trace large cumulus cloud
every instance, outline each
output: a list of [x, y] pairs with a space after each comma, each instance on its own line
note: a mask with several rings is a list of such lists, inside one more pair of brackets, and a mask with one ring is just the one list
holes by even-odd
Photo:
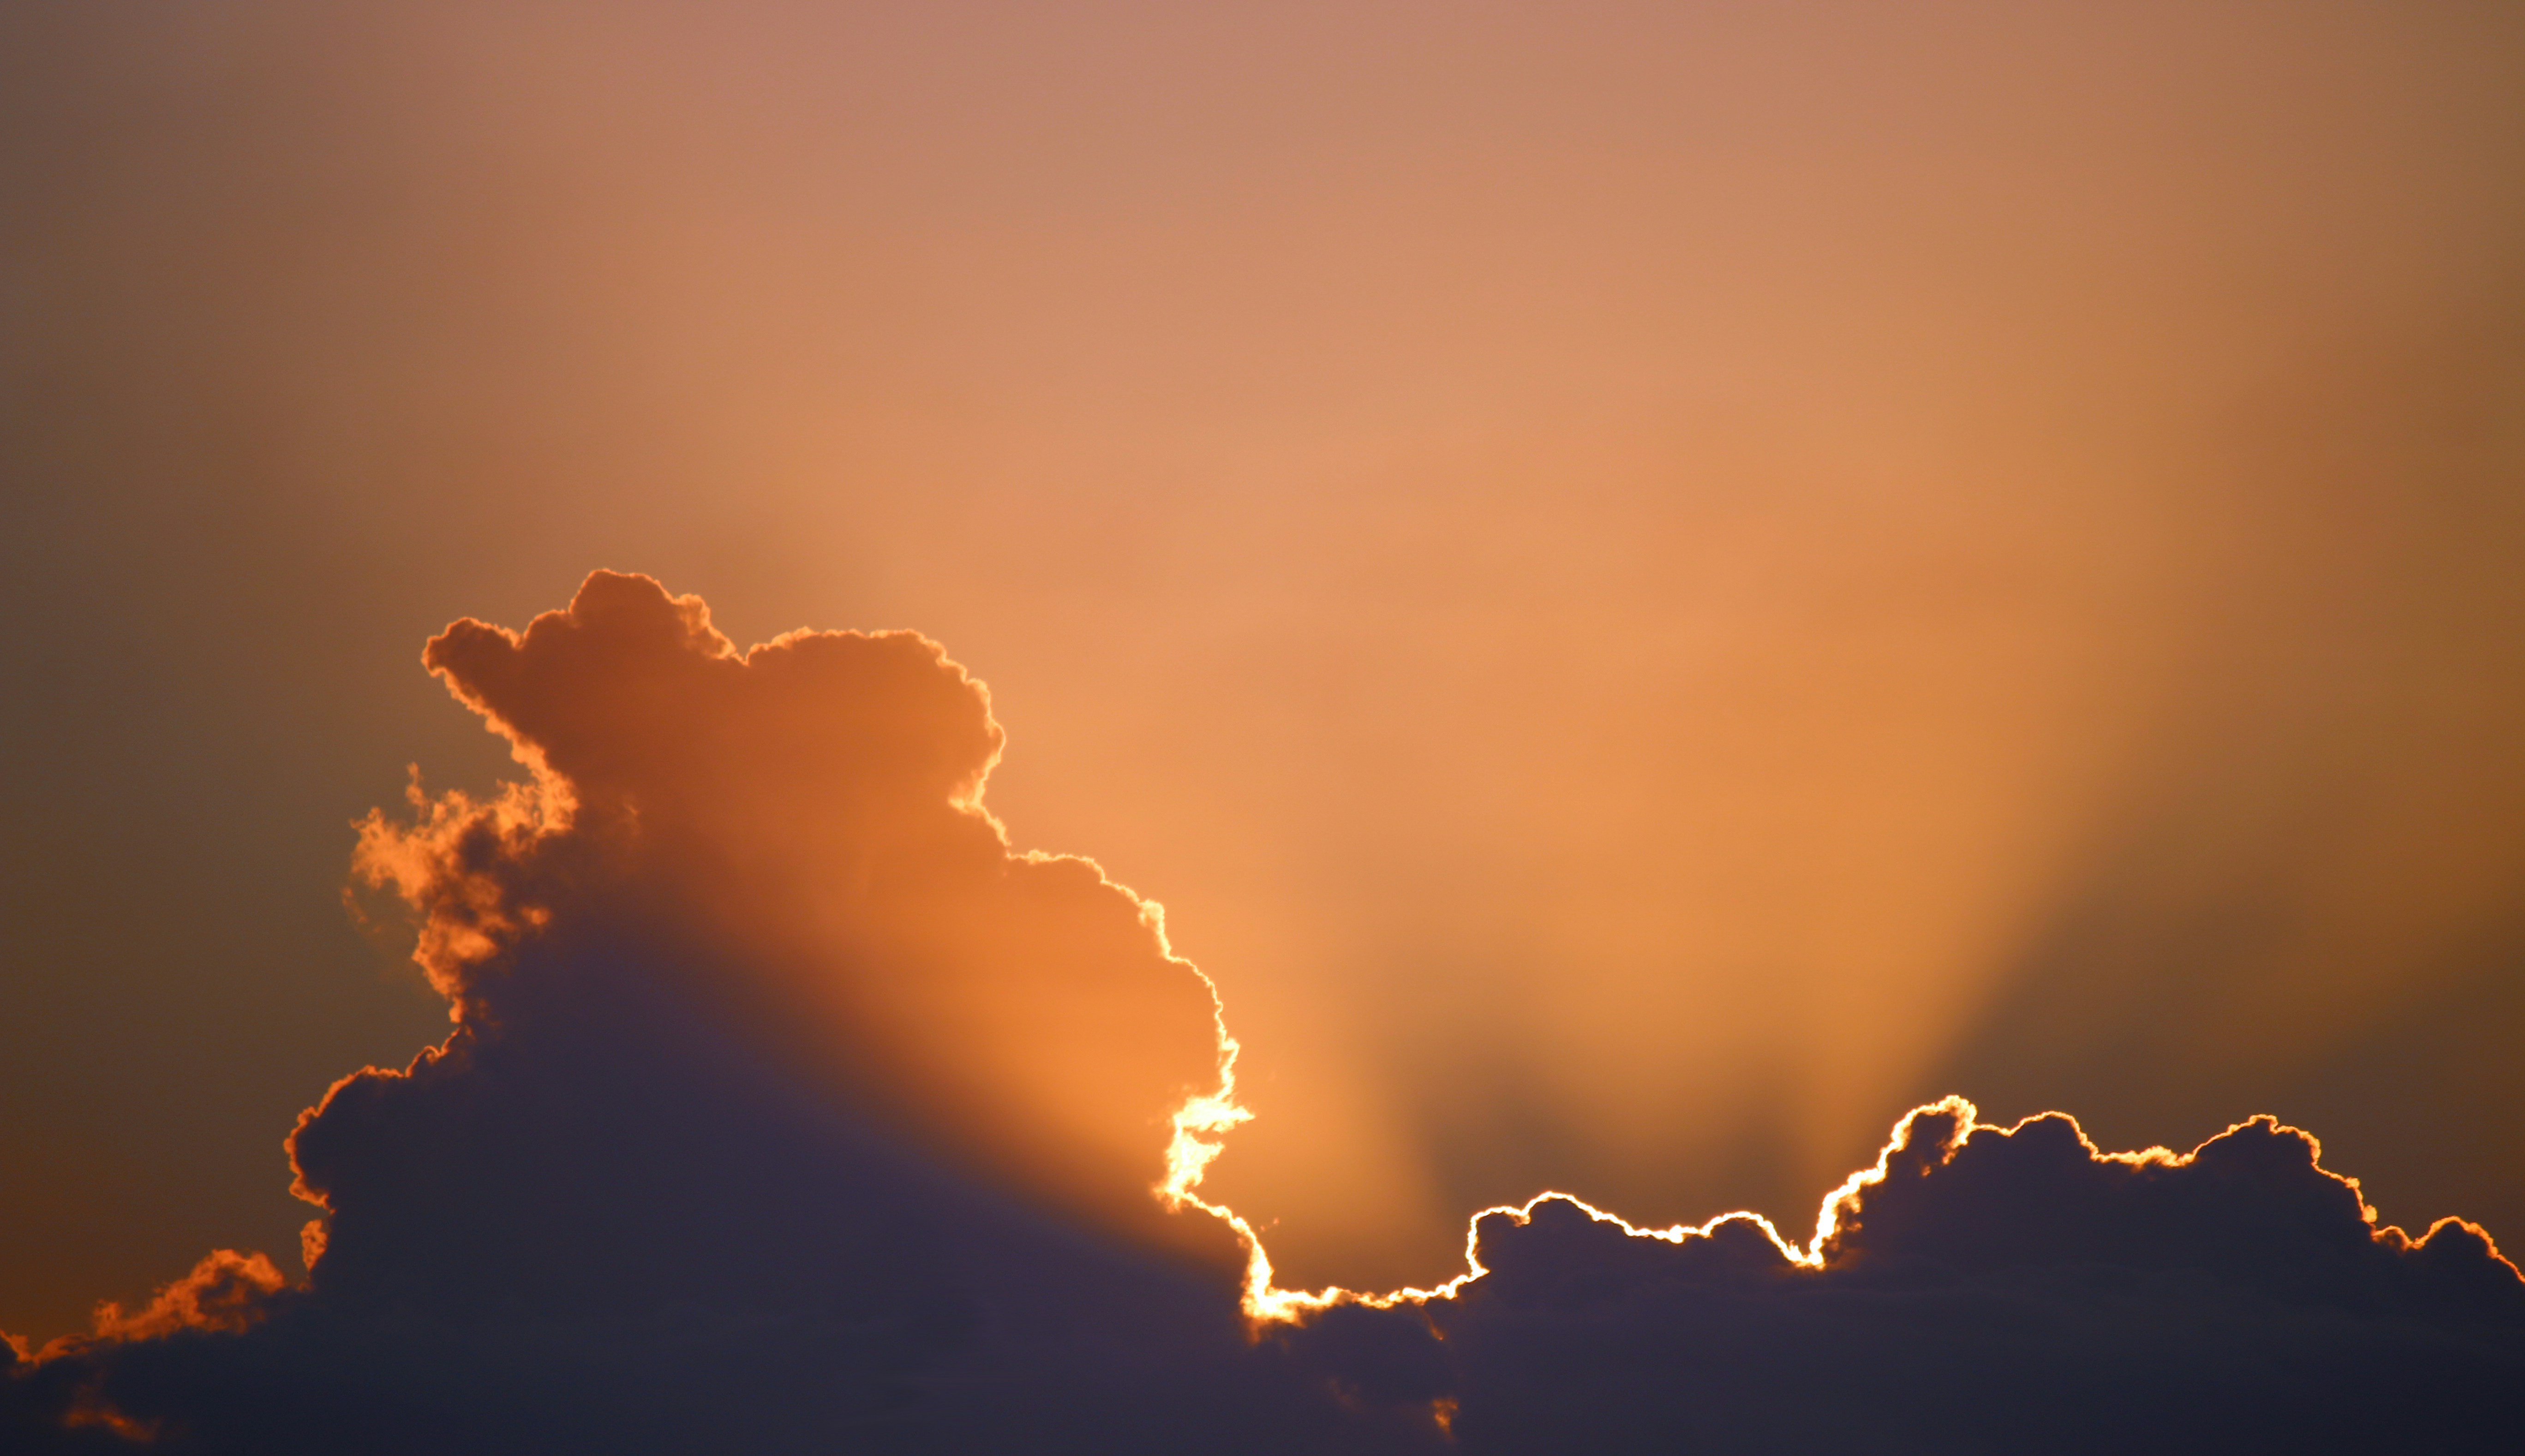
[[1167, 951], [1153, 910], [1081, 860], [1013, 854], [978, 798], [1001, 740], [981, 688], [916, 634], [798, 634], [741, 655], [710, 627], [705, 607], [641, 578], [603, 573], [521, 634], [463, 621], [429, 643], [424, 661], [514, 744], [531, 775], [491, 801], [414, 795], [415, 814], [364, 825], [359, 868], [418, 912], [421, 961], [451, 1002], [453, 1034], [403, 1071], [370, 1069], [340, 1081], [290, 1140], [301, 1193], [318, 1206], [302, 1287], [272, 1279], [206, 1306], [174, 1290], [155, 1317], [61, 1346], [11, 1384], [20, 1424], [56, 1420], [72, 1444], [149, 1434], [165, 1449], [257, 1451], [1007, 1449], [1020, 1435], [1111, 1450], [1337, 1448], [1364, 1432], [1322, 1383], [1246, 1336], [1238, 1240], [1212, 1218], [1169, 1216], [1159, 1197], [1176, 1111], [1219, 1092], [1223, 1048], [1208, 983]]
[[739, 654], [702, 607], [646, 579], [603, 573], [521, 634], [463, 621], [429, 644], [426, 663], [515, 746], [529, 777], [490, 801], [414, 794], [413, 814], [363, 826], [359, 870], [416, 911], [421, 962], [451, 1004], [453, 1033], [403, 1071], [365, 1070], [338, 1083], [291, 1139], [300, 1190], [317, 1207], [296, 1285], [264, 1257], [221, 1251], [140, 1312], [106, 1311], [94, 1335], [1, 1354], [0, 1432], [12, 1450], [328, 1451], [1574, 1451], [2501, 1449], [2525, 1417], [2525, 1286], [2480, 1232], [2451, 1221], [2417, 1241], [2377, 1226], [2353, 1185], [2322, 1170], [2305, 1136], [2255, 1120], [2188, 1154], [2103, 1155], [2063, 1117], [1984, 1129], [1959, 1100], [1913, 1113], [1876, 1165], [1828, 1198], [1814, 1238], [1793, 1247], [1750, 1215], [1648, 1234], [1560, 1194], [1474, 1219], [1465, 1276], [1444, 1289], [1365, 1296], [1252, 1289], [1239, 1228], [1177, 1199], [1236, 1114], [1228, 1042], [1209, 983], [1168, 951], [1155, 910], [1082, 860], [1015, 853], [980, 799], [1002, 739], [981, 687], [916, 634], [799, 633]]
[[[586, 983], [554, 974], [552, 946], [631, 929], [698, 973], [640, 980], [744, 1020], [756, 1044], [1044, 1192], [1125, 1221], [1144, 1222], [1147, 1186], [1162, 1177], [1169, 1112], [1219, 1081], [1222, 1047], [1209, 983], [1166, 951], [1151, 907], [1078, 858], [1014, 854], [979, 797], [1003, 742], [982, 688], [917, 634], [795, 633], [742, 655], [714, 629], [699, 598], [671, 599], [649, 579], [598, 572], [566, 611], [541, 616], [521, 635], [469, 619], [430, 642], [423, 660], [513, 743], [537, 779], [493, 806], [444, 801], [417, 830], [372, 818], [363, 838], [363, 866], [426, 911], [425, 961], [465, 1022], [519, 1012], [566, 1020], [627, 991], [605, 959]], [[536, 965], [523, 977], [503, 951], [531, 940]]]

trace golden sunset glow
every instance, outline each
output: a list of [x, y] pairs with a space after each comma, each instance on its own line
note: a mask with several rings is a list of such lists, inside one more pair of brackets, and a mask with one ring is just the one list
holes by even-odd
[[540, 0], [0, 2], [0, 1453], [568, 1456], [1047, 1450], [1325, 1456], [2504, 1451], [2525, 1400], [2525, 9], [2502, 3], [1294, 0], [1269, 7]]

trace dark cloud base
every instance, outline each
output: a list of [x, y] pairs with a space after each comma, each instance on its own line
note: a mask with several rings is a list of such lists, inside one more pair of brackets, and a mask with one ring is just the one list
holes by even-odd
[[[1058, 1432], [1088, 1449], [1381, 1449], [1282, 1352], [1250, 1346], [1232, 1279], [1212, 1267], [1154, 1257], [1025, 1204], [744, 1064], [731, 1047], [660, 1047], [628, 1017], [582, 1036], [463, 1029], [407, 1076], [368, 1073], [340, 1087], [297, 1142], [337, 1181], [325, 1247], [305, 1286], [264, 1295], [249, 1329], [175, 1328], [136, 1338], [114, 1335], [61, 1349], [13, 1383], [19, 1426], [111, 1410], [169, 1451], [261, 1452], [999, 1450], [1024, 1447], [1026, 1432]], [[65, 1432], [58, 1449], [121, 1448], [113, 1430], [93, 1424]]]
[[421, 800], [414, 825], [371, 824], [362, 863], [420, 914], [422, 959], [457, 1012], [454, 1032], [403, 1072], [368, 1070], [339, 1083], [291, 1140], [302, 1193], [320, 1208], [296, 1285], [263, 1257], [219, 1252], [141, 1312], [104, 1311], [92, 1335], [0, 1353], [0, 1448], [10, 1452], [1103, 1452], [2513, 1451], [2525, 1427], [2525, 1286], [2478, 1229], [2449, 1220], [2417, 1241], [2385, 1228], [2303, 1134], [2255, 1119], [2186, 1155], [2099, 1153], [2063, 1116], [1990, 1129], [1956, 1099], [1911, 1114], [1877, 1164], [1828, 1199], [1816, 1238], [1796, 1248], [1752, 1216], [1649, 1234], [1558, 1193], [1475, 1219], [1470, 1272], [1447, 1290], [1379, 1298], [1284, 1296], [1291, 1319], [1253, 1318], [1234, 1234], [1201, 1212], [1156, 1217], [1167, 1111], [1228, 1092], [1206, 992], [1130, 896], [1082, 862], [1010, 854], [978, 800], [999, 737], [979, 688], [920, 638], [816, 634], [737, 655], [700, 607], [640, 578], [604, 575], [522, 636], [464, 623], [431, 645], [431, 666], [514, 742], [537, 778], [497, 803]]
[[2244, 1124], [2186, 1157], [2101, 1155], [2058, 1114], [1970, 1133], [1970, 1106], [1951, 1100], [1907, 1117], [1877, 1169], [1829, 1207], [1812, 1265], [1751, 1216], [1649, 1235], [1560, 1194], [1481, 1216], [1474, 1232], [1478, 1275], [1447, 1298], [1341, 1312], [1285, 1337], [1300, 1349], [1321, 1339], [1328, 1373], [1377, 1360], [1394, 1393], [1454, 1399], [1457, 1441], [1464, 1451], [2493, 1451], [2513, 1449], [2525, 1409], [2525, 1286], [2476, 1228], [2450, 1220], [2417, 1243], [2374, 1227], [2352, 1185], [2320, 1170], [2311, 1139], [2263, 1119]]

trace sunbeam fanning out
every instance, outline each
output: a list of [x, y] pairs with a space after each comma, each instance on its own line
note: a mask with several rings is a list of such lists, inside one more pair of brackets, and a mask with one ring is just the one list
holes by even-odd
[[[2391, 1224], [2525, 1224], [2525, 12], [2514, 0], [1289, 1], [981, 0], [25, 0], [0, 6], [0, 1325], [43, 1343], [218, 1247], [284, 1249], [305, 1221], [274, 1135], [342, 1072], [508, 1024], [548, 982], [636, 1024], [628, 985], [996, 1193], [1233, 1283], [1251, 1276], [1228, 1207], [1268, 1246], [1269, 1291], [1433, 1289], [1459, 1273], [1464, 1212], [1561, 1188], [1656, 1228], [1758, 1209], [1790, 1236], [1906, 1110], [1961, 1091], [1996, 1124], [2069, 1107], [2101, 1146], [2195, 1146], [2251, 1112], [2317, 1130]], [[606, 585], [538, 635], [530, 622], [607, 562], [709, 599], [708, 622]], [[596, 967], [639, 956], [657, 972], [520, 970], [531, 931]], [[381, 805], [345, 919], [341, 823]]]
[[2525, 5], [2513, 0], [0, 0], [0, 1456], [1922, 1456], [2511, 1452], [2525, 1443]]
[[1991, 1127], [1959, 1096], [1912, 1110], [1872, 1164], [1830, 1192], [1802, 1244], [1756, 1212], [1651, 1230], [1560, 1191], [1471, 1215], [1461, 1273], [1432, 1288], [1281, 1288], [1258, 1225], [1202, 1188], [1240, 1126], [1237, 1043], [1217, 984], [1169, 946], [1162, 911], [1080, 858], [1016, 850], [983, 799], [1005, 739], [982, 686], [916, 633], [794, 632], [740, 653], [701, 603], [645, 577], [602, 572], [520, 633], [466, 619], [430, 641], [423, 661], [509, 745], [528, 776], [487, 800], [412, 788], [408, 819], [373, 812], [360, 827], [357, 878], [412, 912], [420, 960], [455, 1024], [402, 1071], [369, 1068], [338, 1081], [289, 1139], [299, 1195], [315, 1206], [294, 1284], [263, 1255], [219, 1249], [135, 1315], [106, 1305], [89, 1335], [6, 1344], [0, 1426], [11, 1452], [1090, 1451], [1395, 1452], [2508, 1450], [2525, 1412], [2525, 1283], [2480, 1228], [2450, 1218], [2415, 1239], [2387, 1225], [2300, 1131], [2255, 1117], [2191, 1151], [2104, 1152], [2058, 1113]]

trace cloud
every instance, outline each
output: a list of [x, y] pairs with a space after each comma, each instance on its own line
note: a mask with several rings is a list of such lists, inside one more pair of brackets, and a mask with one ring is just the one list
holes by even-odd
[[336, 1451], [1495, 1451], [2493, 1449], [2525, 1416], [2525, 1285], [2479, 1231], [2449, 1221], [2418, 1241], [2385, 1228], [2303, 1134], [2257, 1119], [2189, 1153], [2101, 1154], [2065, 1117], [1990, 1129], [1956, 1098], [1912, 1113], [1875, 1165], [1829, 1197], [1813, 1238], [1794, 1246], [1751, 1214], [1650, 1234], [1559, 1193], [1474, 1218], [1464, 1275], [1443, 1289], [1371, 1296], [1276, 1290], [1242, 1221], [1188, 1209], [1204, 1160], [1237, 1120], [1229, 1041], [1209, 982], [1167, 949], [1158, 911], [1083, 860], [1015, 853], [981, 799], [1003, 740], [982, 688], [916, 634], [798, 633], [739, 654], [702, 606], [645, 578], [602, 573], [521, 634], [467, 620], [430, 642], [424, 661], [512, 744], [529, 776], [489, 801], [413, 792], [413, 816], [363, 823], [357, 870], [415, 911], [421, 962], [450, 1002], [454, 1030], [401, 1072], [370, 1068], [338, 1082], [290, 1140], [301, 1193], [319, 1208], [296, 1286], [261, 1256], [221, 1251], [136, 1315], [103, 1311], [94, 1335], [6, 1353], [0, 1424], [14, 1450]]
[[488, 801], [416, 794], [409, 823], [373, 814], [361, 830], [359, 872], [415, 909], [422, 960], [457, 1025], [403, 1071], [369, 1069], [339, 1081], [290, 1139], [300, 1193], [319, 1206], [304, 1286], [209, 1300], [185, 1292], [242, 1268], [224, 1254], [132, 1321], [116, 1316], [11, 1384], [22, 1405], [107, 1412], [172, 1449], [292, 1451], [1006, 1447], [1024, 1430], [1109, 1449], [1341, 1447], [1361, 1423], [1275, 1350], [1251, 1344], [1238, 1300], [1244, 1254], [1224, 1226], [1162, 1207], [1172, 1113], [1219, 1091], [1223, 1048], [1208, 983], [1167, 951], [1154, 910], [1083, 860], [1014, 854], [978, 799], [1001, 739], [982, 689], [916, 634], [795, 634], [741, 655], [711, 628], [704, 606], [641, 578], [603, 573], [520, 635], [463, 621], [429, 643], [424, 661], [514, 745], [530, 777]]
[[1733, 1215], [1701, 1228], [1645, 1232], [1563, 1194], [1477, 1216], [1467, 1258], [1475, 1276], [1438, 1296], [1404, 1299], [1332, 1334], [1335, 1348], [1310, 1352], [1311, 1330], [1288, 1336], [1320, 1367], [1410, 1371], [1396, 1393], [1448, 1399], [1455, 1441], [1465, 1452], [1991, 1451], [2508, 1450], [2525, 1412], [2525, 1285], [2478, 1228], [2448, 1219], [2417, 1240], [2376, 1223], [2353, 1183], [2322, 1170], [2313, 1138], [2259, 1117], [2190, 1152], [2102, 1153], [2065, 1115], [2045, 1114], [2008, 1129], [1975, 1125], [1971, 1104], [1954, 1097], [1908, 1114], [1876, 1164], [1827, 1199], [1813, 1239], [1792, 1246], [1757, 1216]]
[[[1004, 740], [983, 688], [917, 633], [795, 632], [743, 655], [714, 629], [700, 598], [670, 598], [650, 579], [598, 572], [565, 612], [545, 613], [521, 635], [468, 619], [429, 642], [423, 661], [510, 741], [535, 780], [493, 804], [442, 800], [416, 830], [373, 816], [364, 829], [360, 863], [372, 882], [394, 884], [424, 915], [423, 959], [459, 1019], [580, 1015], [582, 999], [624, 991], [552, 973], [564, 947], [631, 926], [700, 968], [659, 980], [660, 994], [702, 998], [789, 1061], [1036, 1189], [1150, 1233], [1148, 1186], [1163, 1176], [1166, 1117], [1190, 1095], [1217, 1088], [1224, 1051], [1210, 984], [1165, 948], [1155, 909], [1081, 858], [1015, 854], [979, 801]], [[532, 939], [540, 970], [521, 978], [504, 952]]]

